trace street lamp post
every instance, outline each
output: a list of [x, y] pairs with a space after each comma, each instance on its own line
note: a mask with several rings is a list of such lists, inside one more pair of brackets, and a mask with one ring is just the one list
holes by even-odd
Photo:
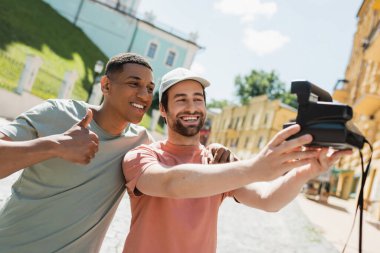
[[94, 87], [99, 81], [100, 73], [102, 72], [104, 65], [104, 63], [100, 60], [98, 60], [95, 65], [94, 68], [93, 83], [91, 87], [87, 101], [88, 103], [91, 97], [94, 91]]

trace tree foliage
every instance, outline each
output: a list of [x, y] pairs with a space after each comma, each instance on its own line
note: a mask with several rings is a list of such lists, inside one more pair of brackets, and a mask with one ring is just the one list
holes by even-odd
[[224, 99], [220, 100], [214, 99], [212, 98], [210, 102], [207, 103], [207, 108], [218, 108], [223, 109], [224, 107], [229, 105], [231, 103], [228, 100]]
[[285, 83], [280, 80], [278, 75], [273, 71], [269, 72], [253, 70], [247, 75], [243, 76], [239, 75], [235, 78], [235, 82], [236, 94], [239, 98], [242, 104], [247, 104], [252, 96], [253, 97], [263, 95], [267, 95], [270, 100], [279, 99], [283, 102], [295, 108], [297, 104], [295, 96], [286, 91]]

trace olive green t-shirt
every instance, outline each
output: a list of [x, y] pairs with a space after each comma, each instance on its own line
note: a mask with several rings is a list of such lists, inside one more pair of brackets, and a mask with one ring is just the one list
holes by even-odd
[[[50, 159], [24, 169], [18, 180], [13, 184], [11, 196], [0, 211], [0, 252], [30, 253], [37, 252], [98, 252], [108, 227], [125, 190], [125, 182], [121, 167], [122, 159], [126, 152], [141, 144], [149, 144], [152, 140], [145, 128], [130, 124], [121, 135], [115, 136], [103, 131], [93, 119], [88, 128], [99, 136], [99, 150], [93, 160], [87, 165], [79, 165], [58, 158]], [[49, 100], [22, 114], [10, 124], [0, 127], [0, 131], [15, 141], [29, 140], [45, 136], [63, 133], [84, 117], [90, 105], [83, 102], [71, 100]]]

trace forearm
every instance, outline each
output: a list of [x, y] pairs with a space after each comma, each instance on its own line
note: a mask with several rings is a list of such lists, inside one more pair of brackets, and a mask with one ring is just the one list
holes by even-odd
[[246, 186], [240, 189], [237, 189], [234, 193], [235, 198], [245, 205], [256, 208], [271, 212], [275, 212], [280, 210], [293, 200], [299, 193], [302, 187], [307, 181], [309, 179], [308, 175], [299, 170], [296, 169], [289, 172], [285, 175], [277, 179], [270, 182], [264, 182], [254, 183]]
[[[290, 135], [296, 133], [297, 127], [293, 127], [284, 130], [278, 134], [276, 138], [260, 153], [250, 160], [240, 161], [224, 164], [203, 165], [201, 164], [184, 164], [166, 168], [157, 163], [157, 156], [150, 154], [146, 155], [146, 160], [152, 160], [154, 165], [145, 168], [144, 172], [140, 175], [136, 185], [138, 190], [143, 193], [148, 195], [160, 197], [183, 198], [192, 198], [209, 196], [237, 189], [251, 183], [256, 182], [272, 180], [279, 177], [292, 169], [309, 163], [309, 159], [316, 156], [316, 151], [299, 151], [298, 147], [311, 142], [312, 138], [309, 134], [282, 144]], [[124, 170], [134, 164], [130, 159], [134, 156], [126, 156], [123, 166]], [[145, 154], [135, 154], [135, 158], [139, 160]]]
[[[182, 164], [166, 169], [161, 167], [149, 168], [143, 174], [137, 183], [137, 188], [145, 194], [153, 196], [175, 198], [195, 198], [215, 195], [241, 187], [256, 180], [257, 177], [251, 160], [246, 160], [225, 164], [204, 165], [202, 164]], [[157, 176], [157, 174], [162, 174], [162, 176]]]
[[24, 141], [16, 142], [10, 141], [0, 140], [0, 178], [3, 178], [19, 170], [29, 166], [51, 158], [55, 156], [54, 150], [56, 145], [53, 141], [48, 138], [41, 138], [29, 141]]

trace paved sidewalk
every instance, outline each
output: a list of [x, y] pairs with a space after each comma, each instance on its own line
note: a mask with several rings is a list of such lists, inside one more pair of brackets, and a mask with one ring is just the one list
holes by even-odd
[[44, 101], [44, 100], [29, 93], [25, 91], [21, 95], [14, 92], [11, 92], [0, 87], [0, 116], [5, 118], [12, 119], [20, 114], [25, 111]]
[[[320, 233], [337, 248], [341, 252], [347, 239], [353, 222], [356, 204], [354, 200], [351, 199], [347, 201], [331, 196], [328, 199], [328, 203], [322, 203], [307, 199], [303, 195], [299, 195], [297, 201], [302, 211], [314, 226], [316, 230]], [[371, 220], [370, 215], [364, 211], [363, 236], [363, 253], [376, 253], [380, 252], [379, 248], [380, 244], [380, 222]], [[359, 215], [356, 219], [356, 223], [345, 253], [358, 253], [358, 227]]]

